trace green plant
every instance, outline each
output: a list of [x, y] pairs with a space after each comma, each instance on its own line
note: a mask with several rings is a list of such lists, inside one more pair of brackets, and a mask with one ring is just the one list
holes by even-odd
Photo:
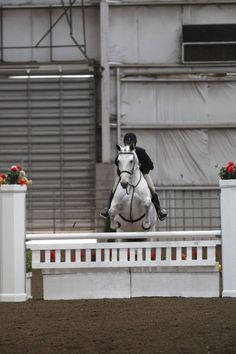
[[28, 273], [32, 271], [32, 251], [29, 249], [27, 249], [26, 252], [26, 273]]

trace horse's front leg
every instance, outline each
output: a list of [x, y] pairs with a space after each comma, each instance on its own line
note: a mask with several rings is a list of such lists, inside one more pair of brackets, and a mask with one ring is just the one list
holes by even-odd
[[150, 211], [151, 203], [152, 203], [150, 198], [149, 197], [145, 197], [147, 198], [144, 198], [144, 202], [145, 216], [143, 223], [143, 226], [144, 230], [149, 230], [151, 226], [150, 215]]
[[111, 229], [117, 230], [120, 226], [118, 222], [115, 221], [115, 217], [119, 214], [120, 210], [119, 205], [115, 203], [112, 203], [110, 208], [108, 212], [109, 212], [110, 221], [110, 225]]

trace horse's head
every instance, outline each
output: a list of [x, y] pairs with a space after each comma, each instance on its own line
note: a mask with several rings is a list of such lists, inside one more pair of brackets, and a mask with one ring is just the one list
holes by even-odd
[[120, 183], [123, 188], [127, 188], [129, 183], [130, 184], [131, 184], [130, 180], [132, 179], [133, 175], [139, 166], [139, 164], [137, 156], [135, 152], [135, 148], [133, 145], [129, 145], [123, 146], [117, 145], [117, 148], [119, 152], [116, 160], [120, 175]]

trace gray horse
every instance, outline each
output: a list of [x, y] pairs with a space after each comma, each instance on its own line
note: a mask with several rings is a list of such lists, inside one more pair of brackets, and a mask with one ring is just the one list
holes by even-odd
[[109, 211], [111, 229], [121, 232], [148, 231], [155, 231], [156, 229], [157, 218], [155, 209], [151, 199], [152, 197], [148, 185], [139, 168], [139, 162], [133, 145], [121, 146], [117, 145], [118, 153], [117, 162], [120, 176]]

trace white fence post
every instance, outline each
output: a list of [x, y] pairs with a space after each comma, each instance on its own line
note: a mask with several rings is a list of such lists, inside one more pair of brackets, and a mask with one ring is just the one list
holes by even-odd
[[27, 301], [26, 286], [25, 252], [25, 199], [27, 187], [19, 185], [1, 185], [0, 188], [0, 301], [10, 302], [23, 301]]
[[230, 180], [220, 180], [221, 196], [221, 218], [222, 240], [222, 260], [223, 282], [223, 288], [222, 297], [236, 297], [236, 180], [232, 179]]

